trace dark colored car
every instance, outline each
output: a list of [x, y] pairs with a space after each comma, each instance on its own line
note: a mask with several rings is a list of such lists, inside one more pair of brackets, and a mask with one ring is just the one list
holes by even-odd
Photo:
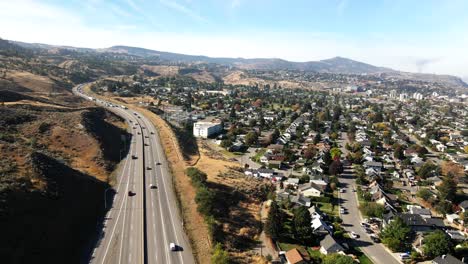
[[161, 163], [159, 162], [157, 162], [156, 165], [161, 165]]
[[380, 238], [376, 237], [378, 236], [373, 235], [369, 237], [374, 241], [372, 242], [379, 243], [381, 242]]
[[137, 159], [138, 157], [134, 155], [132, 155], [132, 159]]
[[131, 196], [133, 196], [137, 193], [131, 192], [133, 191], [128, 191], [128, 195]]

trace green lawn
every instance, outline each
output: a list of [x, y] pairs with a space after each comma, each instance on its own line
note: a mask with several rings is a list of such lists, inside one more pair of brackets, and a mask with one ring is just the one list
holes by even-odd
[[257, 153], [252, 157], [252, 160], [256, 162], [260, 162], [260, 158], [264, 155], [267, 149], [263, 148], [261, 149], [259, 149]]
[[339, 215], [338, 209], [339, 211], [339, 207], [338, 205], [334, 205], [331, 203], [315, 202], [314, 200], [313, 204], [317, 204], [317, 205], [320, 210], [321, 211], [328, 214], [328, 215], [337, 216]]

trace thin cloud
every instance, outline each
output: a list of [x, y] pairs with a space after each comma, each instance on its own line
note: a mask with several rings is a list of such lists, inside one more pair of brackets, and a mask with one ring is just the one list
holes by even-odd
[[349, 1], [347, 0], [342, 0], [338, 3], [337, 8], [337, 14], [340, 16], [342, 16], [344, 12], [348, 5]]
[[160, 0], [160, 3], [169, 8], [173, 10], [177, 11], [186, 15], [191, 18], [200, 22], [202, 22], [207, 23], [208, 21], [206, 18], [200, 15], [193, 10], [181, 4], [174, 1], [162, 0]]
[[126, 0], [127, 4], [136, 11], [140, 13], [144, 13], [143, 12], [140, 6], [132, 0]]
[[111, 3], [110, 8], [113, 12], [115, 14], [119, 16], [128, 17], [126, 18], [131, 17], [132, 17], [132, 15], [131, 13], [126, 11], [119, 6], [114, 4], [112, 4]]
[[232, 0], [230, 4], [231, 8], [234, 8], [232, 9], [239, 7], [241, 4], [241, 0]]

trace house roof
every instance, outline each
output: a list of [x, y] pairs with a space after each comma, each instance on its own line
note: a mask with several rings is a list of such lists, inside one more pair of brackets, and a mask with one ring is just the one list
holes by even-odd
[[466, 209], [468, 209], [468, 200], [465, 200], [459, 204], [459, 207]]
[[344, 251], [344, 248], [339, 244], [335, 241], [331, 235], [326, 235], [324, 239], [320, 241], [320, 245], [328, 252], [337, 252]]
[[451, 255], [449, 254], [447, 255], [443, 255], [436, 258], [432, 261], [432, 263], [437, 264], [462, 264], [464, 263]]
[[304, 261], [304, 259], [299, 251], [295, 248], [286, 252], [285, 255], [289, 263], [293, 264], [298, 263], [302, 261]]

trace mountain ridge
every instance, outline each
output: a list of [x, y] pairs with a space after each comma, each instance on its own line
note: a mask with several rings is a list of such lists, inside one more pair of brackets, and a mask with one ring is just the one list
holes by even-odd
[[339, 56], [328, 59], [315, 61], [297, 62], [287, 60], [279, 58], [249, 58], [211, 57], [203, 55], [189, 55], [180, 53], [176, 53], [122, 45], [118, 45], [107, 48], [95, 49], [53, 45], [37, 43], [28, 43], [16, 41], [9, 41], [21, 47], [32, 49], [63, 49], [81, 52], [115, 53], [141, 57], [146, 58], [152, 58], [173, 63], [212, 63], [230, 66], [245, 70], [294, 70], [323, 73], [342, 74], [355, 74], [359, 75], [368, 74], [383, 74], [399, 79], [408, 79], [435, 82], [442, 82], [461, 87], [468, 88], [468, 84], [462, 78], [452, 75], [404, 72], [385, 67], [381, 67]]

